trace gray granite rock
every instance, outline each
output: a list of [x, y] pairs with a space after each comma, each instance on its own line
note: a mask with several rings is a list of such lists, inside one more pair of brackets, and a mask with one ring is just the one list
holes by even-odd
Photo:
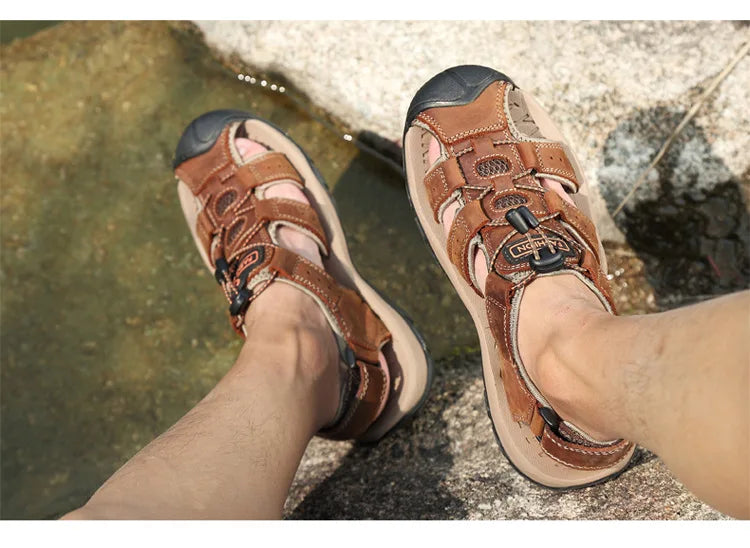
[[[509, 74], [519, 85], [532, 92], [557, 120], [579, 155], [592, 187], [599, 188], [604, 144], [616, 134], [622, 161], [608, 165], [607, 182], [619, 197], [628, 188], [708, 82], [721, 71], [741, 45], [750, 38], [747, 25], [739, 22], [650, 21], [646, 22], [444, 21], [307, 21], [206, 21], [197, 23], [211, 46], [224, 55], [238, 55], [250, 68], [283, 75], [318, 104], [357, 131], [368, 130], [392, 140], [399, 140], [406, 109], [415, 91], [426, 79], [449, 66], [468, 63], [489, 65]], [[695, 122], [706, 132], [711, 153], [737, 178], [750, 166], [750, 132], [746, 131], [750, 120], [750, 63], [747, 59], [734, 69]], [[624, 236], [606, 212], [614, 207], [595, 191], [593, 209], [598, 228], [605, 239], [622, 240]], [[701, 168], [704, 151], [683, 147], [685, 169], [701, 169], [702, 184], [710, 184], [714, 174]], [[646, 135], [623, 134], [620, 125], [624, 119], [645, 115]], [[673, 125], [656, 127], [647, 115], [654, 108], [667, 108], [677, 115]], [[651, 180], [635, 199], [651, 196], [656, 179]]]

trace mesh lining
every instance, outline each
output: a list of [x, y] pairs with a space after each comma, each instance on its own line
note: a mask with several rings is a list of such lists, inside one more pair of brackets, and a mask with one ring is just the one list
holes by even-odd
[[216, 202], [215, 209], [218, 216], [222, 216], [226, 211], [232, 204], [236, 198], [237, 194], [234, 190], [229, 190], [221, 195]]
[[227, 243], [230, 243], [238, 236], [245, 224], [244, 218], [230, 227], [227, 237]]
[[476, 164], [475, 168], [478, 174], [482, 177], [492, 177], [509, 172], [509, 167], [507, 162], [500, 158], [491, 158], [491, 159], [480, 162]]
[[515, 194], [511, 194], [507, 195], [504, 195], [498, 198], [493, 204], [496, 209], [502, 209], [519, 206], [524, 204], [528, 202], [528, 201], [524, 196]]
[[508, 109], [514, 125], [521, 134], [528, 137], [539, 139], [544, 137], [530, 114], [526, 103], [520, 90], [511, 90], [508, 94]]

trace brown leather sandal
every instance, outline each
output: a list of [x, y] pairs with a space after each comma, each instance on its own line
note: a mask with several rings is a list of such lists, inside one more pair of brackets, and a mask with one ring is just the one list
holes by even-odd
[[[337, 419], [318, 434], [334, 439], [378, 440], [404, 418], [413, 414], [425, 401], [432, 379], [432, 363], [420, 335], [406, 317], [361, 278], [351, 261], [342, 228], [330, 195], [321, 176], [301, 149], [278, 128], [245, 112], [222, 110], [207, 113], [194, 120], [183, 133], [176, 150], [174, 165], [181, 205], [201, 256], [227, 296], [232, 327], [244, 336], [243, 318], [248, 305], [272, 283], [279, 282], [294, 285], [314, 299], [324, 312], [339, 344], [343, 367], [348, 371], [348, 382], [344, 383]], [[312, 238], [320, 248], [325, 270], [277, 243], [276, 230], [282, 225], [298, 230]], [[280, 198], [264, 198], [265, 190], [283, 180], [293, 180], [305, 193], [311, 205]], [[268, 151], [243, 162], [234, 142], [239, 135], [267, 146]], [[379, 365], [378, 352], [383, 352], [388, 367]]]
[[[404, 157], [408, 192], [422, 233], [474, 319], [480, 338], [488, 412], [502, 451], [521, 474], [541, 485], [556, 488], [581, 487], [609, 479], [626, 469], [635, 451], [634, 445], [626, 440], [598, 441], [557, 415], [527, 375], [518, 351], [517, 320], [525, 286], [538, 277], [573, 273], [600, 299], [605, 309], [616, 314], [606, 276], [606, 259], [590, 215], [583, 173], [558, 129], [533, 97], [517, 88], [507, 76], [483, 66], [458, 66], [436, 75], [418, 91], [409, 109], [404, 132]], [[486, 256], [489, 273], [483, 295], [474, 278], [474, 257], [477, 249]], [[555, 192], [543, 189], [540, 177], [557, 180], [572, 196], [577, 208], [571, 206]], [[460, 206], [447, 239], [440, 223], [444, 209], [455, 200]], [[433, 138], [440, 144], [440, 158], [429, 166], [427, 149]]]

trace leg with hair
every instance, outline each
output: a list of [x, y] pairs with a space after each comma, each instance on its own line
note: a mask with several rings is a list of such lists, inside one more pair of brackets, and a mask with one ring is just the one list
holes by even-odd
[[249, 309], [245, 323], [249, 335], [234, 366], [209, 394], [170, 429], [148, 445], [121, 468], [97, 491], [85, 506], [65, 516], [69, 519], [195, 519], [206, 518], [235, 519], [268, 519], [279, 518], [298, 464], [311, 437], [335, 415], [339, 399], [338, 352], [332, 332], [321, 310], [309, 296], [288, 285], [272, 284]]
[[720, 510], [738, 517], [750, 518], [750, 496], [748, 438], [750, 434], [749, 385], [750, 353], [750, 292], [743, 292], [668, 312], [641, 316], [617, 317], [605, 313], [592, 293], [571, 275], [537, 280], [531, 284], [522, 304], [519, 329], [520, 349], [533, 381], [563, 415], [600, 439], [624, 438], [633, 440], [657, 453], [677, 477], [700, 498]]
[[[532, 380], [562, 417], [578, 425], [597, 439], [630, 439], [657, 453], [677, 477], [700, 498], [728, 514], [750, 518], [750, 406], [750, 290], [659, 314], [636, 316], [613, 316], [604, 311], [597, 297], [572, 274], [538, 279], [528, 285], [521, 303], [518, 332], [520, 354]], [[483, 288], [488, 275], [486, 260], [477, 252], [474, 268], [479, 285]], [[574, 205], [562, 186], [552, 179], [543, 179], [543, 186]], [[459, 205], [453, 203], [444, 211], [442, 223], [447, 236]], [[433, 138], [429, 148], [429, 163], [438, 160], [439, 146]]]
[[[97, 491], [85, 506], [64, 517], [71, 519], [106, 518], [183, 518], [260, 519], [279, 518], [297, 467], [310, 439], [323, 428], [342, 423], [340, 410], [347, 410], [344, 426], [358, 424], [363, 428], [365, 415], [355, 413], [380, 400], [351, 403], [351, 367], [342, 368], [339, 350], [329, 318], [309, 291], [284, 283], [272, 283], [255, 298], [244, 317], [245, 343], [234, 366], [210, 393], [169, 430], [148, 445], [121, 468]], [[322, 269], [323, 262], [318, 245], [307, 233], [282, 225], [275, 231], [278, 244]], [[287, 204], [295, 202], [310, 204], [306, 194], [291, 182], [282, 181], [265, 190], [265, 200], [280, 199]], [[267, 151], [263, 145], [245, 138], [236, 138], [237, 151], [246, 161]], [[378, 386], [372, 374], [359, 392], [368, 397], [368, 386]], [[383, 368], [389, 367], [382, 350], [376, 356]], [[342, 308], [352, 305], [342, 299], [336, 302]], [[344, 396], [350, 402], [339, 410]]]

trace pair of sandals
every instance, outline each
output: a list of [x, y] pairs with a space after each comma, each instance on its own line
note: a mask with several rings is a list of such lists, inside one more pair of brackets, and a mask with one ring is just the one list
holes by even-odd
[[[588, 217], [589, 208], [582, 171], [559, 131], [538, 103], [503, 74], [482, 66], [458, 66], [434, 76], [417, 93], [408, 110], [403, 140], [407, 191], [422, 233], [474, 320], [480, 340], [488, 412], [501, 450], [520, 473], [540, 485], [561, 489], [586, 486], [609, 479], [627, 469], [636, 447], [626, 440], [599, 441], [557, 415], [527, 375], [518, 350], [517, 323], [524, 287], [538, 277], [572, 273], [588, 286], [608, 312], [616, 313], [606, 278], [606, 260], [594, 226]], [[338, 341], [342, 365], [348, 371], [337, 418], [318, 433], [323, 437], [375, 442], [420, 408], [427, 398], [434, 370], [422, 337], [404, 314], [375, 290], [358, 273], [350, 258], [343, 230], [325, 182], [305, 153], [280, 129], [243, 111], [221, 110], [204, 114], [188, 125], [177, 146], [174, 165], [182, 207], [201, 256], [226, 295], [233, 327], [242, 336], [244, 312], [270, 283], [291, 283], [312, 297], [322, 309]], [[301, 232], [317, 242], [324, 268], [281, 246], [277, 234], [282, 225]], [[303, 191], [310, 204], [265, 195], [272, 185], [291, 182]], [[244, 160], [234, 143], [241, 136], [264, 145], [268, 150]], [[475, 253], [484, 253], [489, 273], [484, 288], [478, 287], [474, 267]], [[560, 182], [575, 203], [575, 207], [540, 183], [542, 177]], [[452, 203], [459, 206], [447, 237], [441, 224], [442, 214]], [[431, 163], [428, 148], [439, 143], [439, 157]]]

